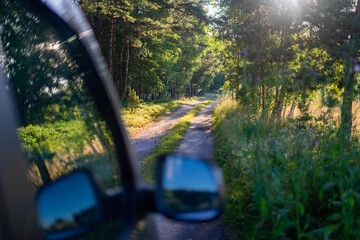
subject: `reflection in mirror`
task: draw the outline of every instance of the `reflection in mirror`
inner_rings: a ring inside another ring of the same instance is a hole
[[[220,205],[221,205],[219,197],[219,187],[212,168],[204,161],[185,158],[177,156],[167,156],[164,160],[161,173],[160,194],[161,210],[166,214],[180,220],[206,220],[215,217],[219,212]]]
[[[90,37],[91,30],[78,35],[73,33],[63,26],[61,33],[51,25],[49,19],[33,11],[26,1],[10,0],[0,1],[0,56],[0,63],[4,68],[8,78],[7,87],[14,95],[21,126],[17,130],[24,151],[28,158],[28,176],[33,185],[35,190],[65,174],[79,168],[91,169],[98,179],[108,188],[120,186],[120,173],[115,157],[113,138],[104,117],[97,109],[93,95],[89,90],[88,82],[97,80],[95,71],[81,45],[80,38]]]
[[[102,211],[92,182],[86,172],[80,171],[64,177],[48,185],[39,192],[37,203],[37,213],[40,225],[45,231],[47,235],[53,236],[52,238],[60,239],[73,236],[87,232],[88,228],[100,222],[102,218]]]

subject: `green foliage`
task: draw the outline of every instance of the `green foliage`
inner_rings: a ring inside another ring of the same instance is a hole
[[[29,152],[37,152],[41,154],[53,154],[61,156],[62,154],[69,153],[82,153],[87,142],[91,142],[94,138],[91,133],[87,129],[85,122],[78,120],[73,120],[66,122],[57,122],[53,124],[37,125],[29,125],[25,127],[20,127],[18,130],[18,134],[21,140],[23,145],[23,149]]]
[[[215,52],[211,55],[207,54],[207,59],[211,58],[210,63],[204,56],[211,48],[209,42],[212,37],[209,34],[208,23],[204,7],[206,3],[198,0],[186,0],[174,1],[170,0],[160,1],[135,1],[121,0],[101,1],[97,0],[93,1],[80,1],[82,6],[93,27],[96,35],[110,66],[115,84],[120,95],[124,100],[126,96],[127,86],[131,86],[136,91],[140,98],[147,100],[150,95],[153,100],[157,96],[164,96],[173,88],[172,97],[185,95],[188,87],[194,88],[192,92],[197,93],[207,90],[213,78],[218,66],[211,63],[218,60]],[[202,66],[202,71],[197,70]]]
[[[280,125],[262,118],[250,115],[246,108],[242,107],[235,101],[229,98],[225,98],[220,101],[215,110],[214,116],[216,136],[216,157],[218,164],[222,167],[228,189],[228,193],[225,216],[225,222],[231,226],[232,232],[236,238],[245,239],[336,239],[340,238],[351,239],[359,239],[360,198],[358,192],[360,168],[360,149],[358,136],[353,138],[350,145],[344,148],[336,133],[338,126],[334,120],[324,118],[315,122],[291,121],[285,121]]]
[[[129,91],[128,96],[128,106],[130,110],[131,113],[135,113],[136,110],[139,106],[141,102],[141,101],[137,95],[135,90],[130,88],[129,87],[128,93]]]

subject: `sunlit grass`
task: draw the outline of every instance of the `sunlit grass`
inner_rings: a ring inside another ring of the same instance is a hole
[[[321,101],[320,97],[319,97],[312,100],[309,108],[309,112],[310,114],[313,118],[313,122],[316,122],[316,119],[323,117],[333,121],[338,126],[340,125],[341,119],[341,110],[340,106],[335,106],[331,108],[327,107],[322,104],[321,105]],[[357,100],[353,102],[353,108],[352,106],[353,112],[352,114],[353,118],[353,123],[352,134],[355,135],[359,135],[360,133],[360,100]],[[297,118],[301,116],[301,112],[298,107],[295,107],[293,118]],[[284,112],[283,116],[284,116],[283,120],[287,120],[288,119],[288,115],[290,111],[290,106],[287,106]]]
[[[138,108],[137,108],[135,113],[131,113],[127,107],[124,107],[122,111],[122,118],[127,129],[130,134],[134,133],[142,129],[143,127],[148,125],[155,121],[166,114],[181,106],[191,103],[193,103],[199,100],[199,99],[195,97],[193,98],[184,98],[177,100],[170,100],[172,99],[164,100],[158,100],[147,102],[142,102]]]

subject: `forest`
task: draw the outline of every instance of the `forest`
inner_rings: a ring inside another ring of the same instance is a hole
[[[221,45],[216,39],[210,28],[210,18],[206,15],[205,2],[201,1],[160,1],[81,1],[82,6],[92,26],[106,58],[121,100],[128,98],[129,89],[134,89],[141,100],[158,99],[168,95],[174,98],[185,95],[191,97],[212,89],[217,89],[221,87],[222,75],[219,67],[221,59],[217,56]],[[221,82],[215,86],[213,82],[215,77]]]
[[[224,220],[232,238],[254,239],[360,239],[360,225],[359,162],[360,158],[359,129],[360,106],[359,102],[360,4],[354,0],[221,0],[203,1],[198,0],[90,1],[81,1],[81,3],[101,45],[121,99],[125,101],[132,88],[141,99],[146,100],[167,97],[193,96],[221,88],[222,95],[214,113],[216,140],[216,159],[223,171],[228,191]]]

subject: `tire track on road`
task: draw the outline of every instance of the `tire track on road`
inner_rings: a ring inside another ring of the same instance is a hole
[[[146,158],[156,146],[161,138],[167,134],[170,129],[180,121],[181,117],[185,116],[190,110],[199,104],[211,98],[206,98],[206,99],[198,101],[194,103],[186,105],[182,107],[170,114],[162,118],[143,130],[131,135],[130,138],[133,145],[137,154],[137,159],[139,159],[138,164],[142,164],[141,163],[145,157]]]
[[[217,103],[217,99],[204,108],[196,117],[192,122],[184,138],[184,139],[177,152],[178,154],[190,156],[197,158],[204,159],[208,161],[215,161],[214,154],[214,145],[213,126],[212,115],[214,107]],[[159,240],[175,239],[180,240],[226,240],[227,239],[221,220],[216,220],[204,223],[187,223],[171,220],[160,214],[153,214],[152,219],[158,233]]]

